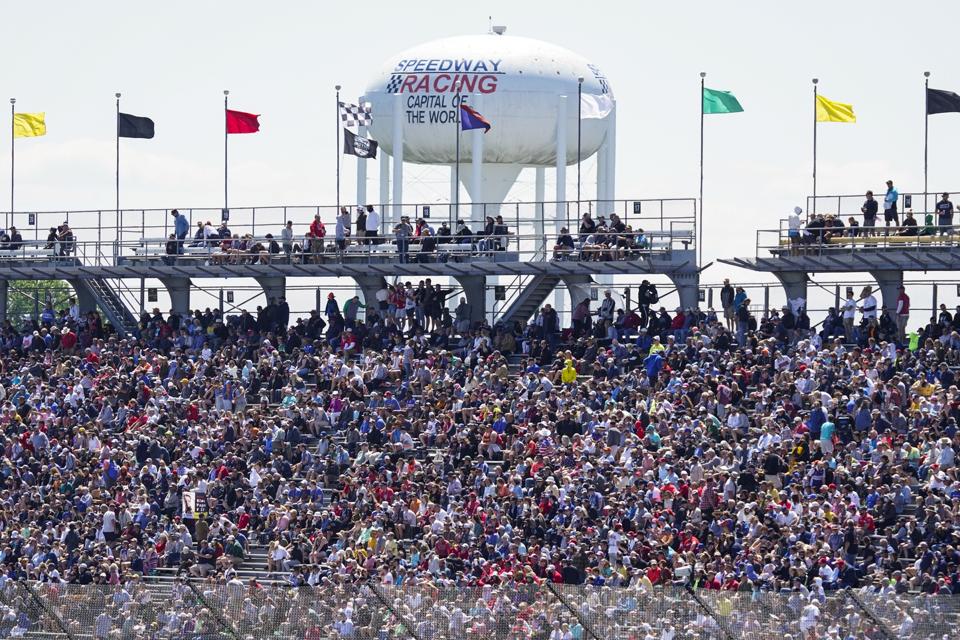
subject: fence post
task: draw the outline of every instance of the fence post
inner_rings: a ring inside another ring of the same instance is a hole
[[[413,626],[409,622],[400,612],[395,609],[388,599],[380,590],[378,585],[370,581],[369,586],[377,598],[403,625],[409,634],[416,640],[421,640]]]
[[[695,589],[687,585],[684,588],[703,610],[715,621],[727,640],[735,640],[736,637],[727,625],[699,595],[697,594]]]
[[[883,621],[878,618],[854,592],[852,589],[842,589],[845,598],[852,600],[855,605],[877,626],[884,638],[888,640],[893,640],[898,636],[890,630]]]
[[[75,635],[69,629],[60,616],[39,597],[31,587],[29,583],[25,581],[21,583],[30,596],[41,609],[54,620],[57,625],[66,636],[71,640],[77,640]]]
[[[549,591],[577,620],[580,625],[587,631],[594,640],[601,640],[600,636],[599,636],[588,621],[583,618],[577,609],[569,604],[558,592],[555,588],[552,583],[548,582],[546,584]]]
[[[219,611],[208,604],[200,591],[195,586],[192,581],[188,580],[185,582],[203,607],[210,611],[213,616],[223,629],[227,631],[235,640],[240,640],[240,637],[231,624],[223,617]]]

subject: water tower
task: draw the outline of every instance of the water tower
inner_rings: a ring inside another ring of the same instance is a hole
[[[544,201],[544,168],[556,167],[557,178],[556,202],[566,202],[566,167],[578,161],[578,113],[585,115],[580,124],[580,161],[598,153],[596,200],[614,199],[615,154],[615,105],[611,86],[600,69],[580,56],[560,47],[532,39],[502,35],[502,28],[493,33],[445,38],[413,47],[389,59],[368,87],[363,99],[372,105],[373,121],[369,132],[386,153],[381,160],[381,201],[386,203],[390,194],[388,183],[392,180],[393,217],[398,218],[403,200],[403,162],[454,167],[457,156],[457,115],[460,102],[467,102],[493,125],[488,134],[479,129],[460,133],[460,179],[474,203],[501,204],[524,167],[537,168],[537,201]],[[359,199],[366,202],[365,175],[361,175]],[[483,209],[474,205],[470,218],[482,219]],[[579,110],[578,92],[584,96],[585,109]],[[392,172],[385,167],[392,158]],[[452,195],[459,186],[451,184]]]

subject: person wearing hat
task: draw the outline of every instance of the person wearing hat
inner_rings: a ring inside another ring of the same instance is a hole
[[[802,240],[801,235],[801,221],[800,217],[802,210],[798,205],[788,217],[788,238],[791,248],[791,254],[796,255],[799,251],[799,246]]]
[[[575,251],[575,243],[567,228],[568,227],[562,227],[556,241],[553,252],[553,258],[556,260],[564,260]]]
[[[884,199],[884,213],[885,225],[888,229],[893,221],[894,226],[899,226],[899,219],[897,207],[899,196],[898,192],[895,188],[892,180],[886,180],[887,190]]]

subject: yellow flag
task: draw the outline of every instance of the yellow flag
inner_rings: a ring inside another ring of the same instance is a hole
[[[13,117],[13,130],[15,138],[42,136],[46,134],[45,113],[15,113]]]
[[[856,123],[856,118],[852,105],[832,101],[821,95],[817,95],[816,108],[816,120],[820,122]]]

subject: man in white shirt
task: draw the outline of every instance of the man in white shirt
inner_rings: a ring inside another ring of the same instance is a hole
[[[872,288],[869,286],[865,286],[861,294],[862,305],[860,309],[864,320],[868,321],[877,319],[877,300],[872,294]]]
[[[852,287],[846,290],[846,298],[843,303],[842,310],[842,314],[845,338],[846,343],[852,342],[853,331],[853,327],[857,308]]]
[[[368,239],[365,243],[370,244],[379,244],[381,240],[374,238],[380,234],[380,228],[381,220],[379,212],[376,211],[372,205],[367,205],[366,210],[367,212],[365,226],[365,234]]]

